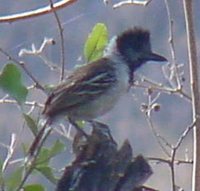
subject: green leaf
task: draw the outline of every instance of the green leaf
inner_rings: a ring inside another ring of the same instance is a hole
[[[42,147],[37,159],[36,163],[37,165],[37,167],[43,165],[48,165],[50,160],[49,149],[45,147]]]
[[[38,128],[37,123],[31,118],[32,117],[26,114],[23,114],[25,120],[32,133],[36,136],[38,132]]]
[[[58,140],[58,141],[55,142],[53,146],[49,149],[43,147],[40,152],[38,158],[36,162],[36,165],[35,170],[37,170],[38,171],[50,181],[55,184],[57,180],[53,174],[52,167],[51,169],[48,165],[51,159],[55,156],[60,153],[64,150],[65,146],[63,143]]]
[[[79,128],[84,128],[84,127],[86,124],[87,123],[83,120],[78,120],[80,121],[76,121],[77,124]]]
[[[50,154],[49,152],[51,158],[55,156],[63,151],[64,151],[65,147],[65,145],[60,141],[58,139],[50,150]]]
[[[57,180],[54,175],[52,171],[52,170],[53,169],[48,166],[42,166],[35,168],[44,176],[51,182],[54,184],[58,181]]]
[[[108,33],[106,25],[102,23],[97,23],[94,27],[92,31],[89,35],[86,41],[84,48],[84,56],[87,62],[90,62],[98,59],[102,57],[104,49],[108,42]]]
[[[20,167],[13,172],[12,173],[6,180],[6,184],[8,188],[8,191],[12,191],[16,189],[19,185],[21,183],[22,177],[23,167]]]
[[[46,148],[43,147],[40,152],[36,163],[38,164],[37,167],[39,166],[48,165],[49,162],[51,158],[52,158],[63,151],[64,151],[65,146],[62,142],[61,143],[58,139],[50,149]]]
[[[12,97],[18,101],[18,103],[22,104],[26,99],[28,92],[27,88],[22,84],[21,79],[21,72],[17,66],[13,64],[7,64],[3,69],[3,70],[0,75],[0,87],[7,93]]]
[[[42,185],[38,184],[29,184],[31,185],[27,185],[22,189],[25,191],[45,191],[44,187]]]

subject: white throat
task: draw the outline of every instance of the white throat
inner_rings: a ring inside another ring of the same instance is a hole
[[[117,36],[114,36],[110,41],[106,48],[104,52],[104,57],[106,57],[110,59],[114,64],[115,69],[118,83],[118,91],[122,93],[122,94],[126,92],[129,88],[129,67],[128,65],[121,55],[117,49],[116,40]]]
[[[114,54],[118,54],[117,47],[116,46],[116,42],[117,36],[114,36],[110,41],[107,46],[104,52],[104,56],[106,57],[111,55]]]

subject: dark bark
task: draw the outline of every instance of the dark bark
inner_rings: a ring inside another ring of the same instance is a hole
[[[132,149],[130,145],[128,139],[124,142],[120,149],[117,148],[117,144],[113,139],[107,126],[97,122],[93,122],[93,130],[91,134],[86,139],[78,133],[74,139],[73,147],[74,149],[75,159],[71,165],[67,166],[63,175],[59,181],[57,186],[56,191],[137,191],[153,191],[154,189],[147,188],[142,186],[152,173],[152,169],[142,155],[140,155],[134,158],[132,153]]]

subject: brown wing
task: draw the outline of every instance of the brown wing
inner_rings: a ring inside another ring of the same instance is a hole
[[[103,93],[107,91],[116,81],[116,79],[112,64],[108,64],[108,58],[104,58],[86,65],[84,65],[78,68],[67,78],[66,82],[64,82],[55,88],[47,99],[43,113],[48,116],[53,117],[60,114],[60,112],[69,110],[79,105],[79,104],[83,104],[91,100],[95,99]]]

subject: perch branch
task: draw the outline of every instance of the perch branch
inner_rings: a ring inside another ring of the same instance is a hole
[[[29,11],[16,14],[5,16],[1,16],[0,19],[0,23],[6,23],[6,22],[10,23],[21,20],[35,17],[43,15],[48,14],[55,11],[65,7],[77,1],[78,0],[61,0],[53,5],[53,8],[50,6],[49,5],[38,9]]]
[[[64,40],[64,36],[63,32],[64,30],[62,26],[61,22],[57,13],[55,9],[54,10],[54,5],[52,0],[49,0],[51,8],[52,8],[53,12],[54,15],[56,20],[59,32],[61,47],[61,67],[60,80],[61,82],[64,78],[65,66],[65,51]]]
[[[184,13],[185,17],[186,28],[187,38],[188,53],[189,61],[190,81],[191,87],[192,107],[193,122],[196,121],[196,124],[194,128],[194,140],[193,159],[194,163],[193,168],[192,189],[194,191],[199,191],[200,189],[200,119],[198,115],[200,112],[200,105],[199,84],[199,73],[198,75],[199,70],[197,57],[197,53],[195,35],[194,29],[193,14],[193,7],[192,9],[193,1],[191,0],[183,0]]]

